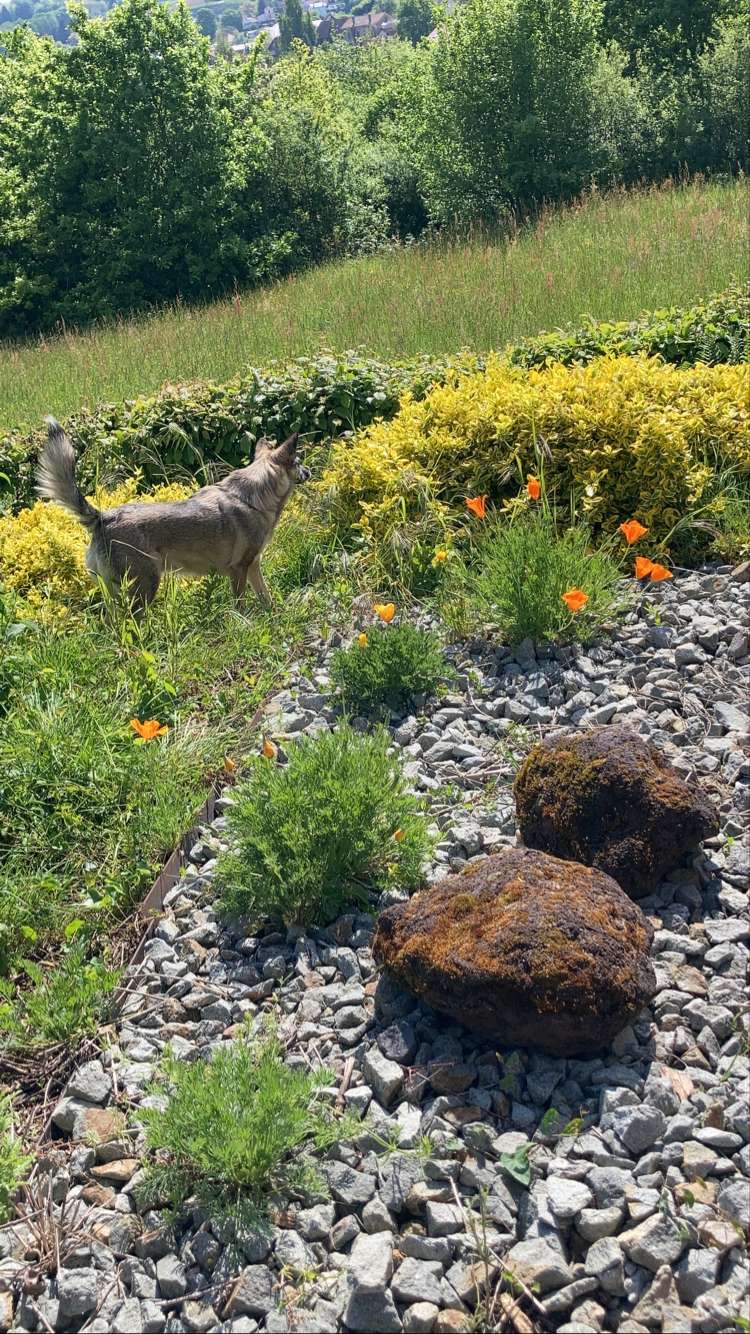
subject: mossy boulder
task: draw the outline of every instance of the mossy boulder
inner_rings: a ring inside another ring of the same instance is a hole
[[[467,1027],[489,1034],[498,1044],[530,1046],[561,1056],[592,1051],[607,1045],[653,996],[656,983],[648,952],[654,931],[640,910],[610,877],[595,869],[526,849],[507,849],[421,891],[409,901],[386,910],[379,919],[373,947],[376,960],[390,970],[400,984]]]
[[[637,899],[651,893],[667,873],[682,864],[704,839],[718,833],[718,815],[708,797],[695,785],[685,782],[655,747],[627,728],[605,727],[544,741],[530,752],[517,776],[515,786],[518,821],[525,845],[600,869],[613,877],[629,895]]]

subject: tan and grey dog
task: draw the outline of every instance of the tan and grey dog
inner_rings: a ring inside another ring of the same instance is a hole
[[[49,435],[38,464],[37,487],[39,494],[64,506],[89,530],[92,539],[85,558],[88,571],[113,586],[127,580],[128,592],[138,610],[146,607],[155,597],[163,574],[168,571],[195,576],[216,572],[228,575],[237,601],[243,598],[247,581],[266,607],[271,601],[260,567],[260,558],[296,485],[310,479],[310,471],[300,463],[297,453],[298,433],[277,446],[264,438],[257,443],[254,461],[181,501],[145,503],[135,501],[101,512],[88,502],[76,484],[74,448],[58,423],[48,417]]]

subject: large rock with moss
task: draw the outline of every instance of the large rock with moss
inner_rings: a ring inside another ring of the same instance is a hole
[[[520,829],[525,845],[600,869],[613,877],[626,892],[637,899],[652,892],[662,878],[696,850],[702,840],[719,832],[718,816],[711,802],[696,786],[685,782],[655,747],[627,728],[603,727],[583,733],[545,740],[531,751],[515,779],[515,793]]]
[[[376,960],[390,969],[400,984],[467,1027],[485,1032],[500,1044],[531,1046],[559,1055],[583,1053],[605,1046],[639,1011],[655,992],[655,975],[648,956],[653,930],[641,911],[610,877],[594,869],[527,849],[507,849],[421,891],[409,901],[386,910],[379,919],[373,947]]]

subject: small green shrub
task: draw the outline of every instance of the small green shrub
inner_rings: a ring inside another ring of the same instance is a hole
[[[311,1152],[327,1146],[342,1134],[342,1124],[331,1117],[315,1099],[316,1090],[331,1083],[330,1071],[320,1070],[312,1073],[284,1065],[282,1046],[270,1031],[217,1048],[212,1059],[187,1062],[167,1055],[163,1072],[171,1089],[166,1105],[144,1109],[138,1114],[145,1121],[148,1147],[158,1157],[147,1169],[139,1191],[141,1204],[167,1201],[175,1214],[190,1196],[219,1222],[234,1223],[236,1228],[257,1224],[263,1213],[263,1196],[271,1190],[322,1191],[323,1183],[315,1172]],[[157,1084],[153,1091],[164,1094],[164,1087]]]
[[[12,1204],[13,1196],[19,1188],[33,1159],[24,1153],[21,1145],[15,1134],[10,1095],[0,1093],[0,1224],[6,1222],[13,1214]]]
[[[238,788],[227,820],[236,849],[220,858],[217,876],[225,913],[253,918],[279,917],[286,923],[321,924],[332,920],[351,904],[367,904],[369,893],[391,886],[410,888],[417,886],[430,843],[417,798],[407,792],[399,758],[389,749],[389,735],[382,729],[363,737],[342,722],[336,730],[313,739],[303,737],[292,747],[286,767],[257,755],[249,764],[246,779]]]
[[[20,966],[32,985],[26,990],[16,990],[11,980],[3,979],[0,983],[0,1034],[10,1046],[40,1046],[61,1042],[68,1043],[94,1033],[108,1018],[113,993],[119,981],[119,971],[108,968],[101,958],[88,958],[83,942],[75,942],[51,970],[47,971],[31,960],[21,960]]]
[[[490,518],[467,558],[456,561],[443,593],[443,610],[446,621],[462,631],[477,630],[493,624],[512,645],[528,637],[537,642],[556,640],[585,642],[594,637],[604,622],[612,619],[625,599],[617,587],[622,571],[606,548],[591,549],[590,530],[580,523],[560,531],[552,514],[522,512],[512,520],[506,516]],[[589,599],[579,612],[570,612],[561,595],[572,589],[582,589]]]
[[[653,311],[634,321],[607,322],[590,320],[576,329],[549,332],[523,341],[508,350],[511,364],[527,368],[541,367],[548,361],[585,364],[602,355],[657,355],[667,362],[678,365],[700,362],[711,365],[725,363],[736,364],[750,360],[750,284],[734,286],[712,299],[685,310],[674,309]]]
[[[384,705],[396,711],[403,710],[417,693],[431,695],[449,675],[449,666],[445,659],[437,634],[403,623],[397,626],[374,627],[366,632],[366,643],[356,638],[351,646],[335,653],[331,669],[331,679],[340,689],[343,701],[349,711],[367,711]]]

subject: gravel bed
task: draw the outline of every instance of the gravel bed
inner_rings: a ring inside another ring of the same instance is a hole
[[[439,836],[430,879],[517,840],[511,784],[519,758],[537,736],[559,727],[625,723],[663,748],[681,774],[700,777],[721,808],[721,832],[690,865],[673,872],[641,906],[657,928],[652,951],[659,984],[652,1006],[604,1052],[567,1060],[516,1049],[499,1051],[378,978],[371,951],[374,917],[350,913],[323,931],[248,934],[224,928],[212,907],[212,868],[225,840],[227,792],[128,983],[132,989],[111,1045],[72,1078],[53,1116],[60,1135],[41,1167],[57,1209],[74,1219],[78,1242],[56,1277],[30,1281],[26,1227],[0,1230],[0,1329],[110,1331],[114,1334],[167,1331],[415,1333],[459,1331],[476,1309],[485,1272],[493,1280],[505,1265],[525,1287],[515,1328],[562,1331],[730,1331],[748,1311],[750,1272],[744,1238],[750,1230],[750,1060],[741,1022],[746,1011],[750,766],[747,750],[750,583],[722,569],[682,575],[650,591],[651,612],[632,613],[612,642],[587,650],[489,652],[486,645],[451,649],[459,678],[447,697],[391,724],[415,789],[427,795]],[[175,1239],[158,1212],[139,1213],[135,1200],[142,1138],[132,1124],[164,1045],[190,1060],[233,1038],[239,1023],[274,1006],[291,1063],[323,1064],[338,1077],[330,1094],[368,1117],[359,1136],[336,1145],[323,1161],[331,1198],[321,1205],[284,1209],[269,1237],[252,1239],[239,1266],[210,1222],[197,1214]],[[320,646],[318,668],[272,700],[268,730],[283,746],[336,720],[325,685],[332,640]],[[529,1186],[509,1175],[506,1156],[531,1145]],[[88,1148],[92,1127],[104,1143]],[[478,1264],[478,1240],[490,1258]]]

